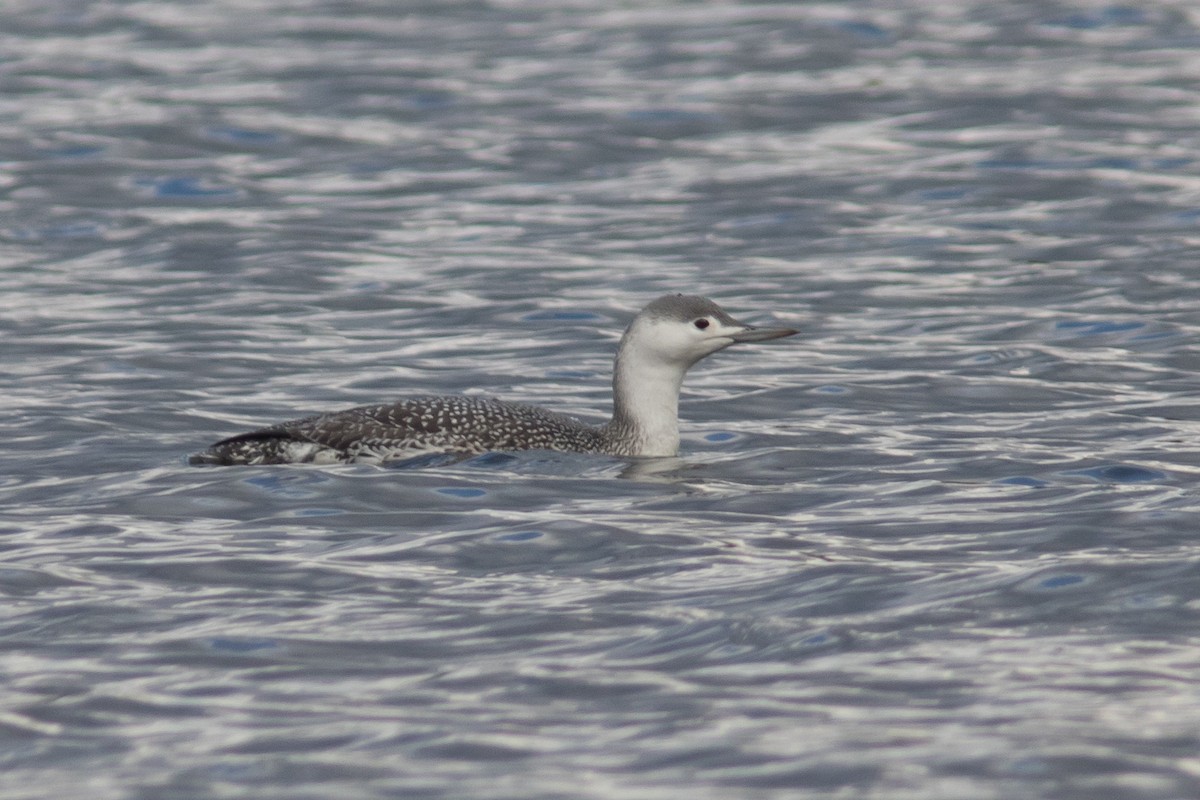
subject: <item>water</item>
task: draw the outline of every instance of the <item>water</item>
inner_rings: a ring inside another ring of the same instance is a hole
[[[1196,398],[1200,21],[1190,3],[651,3],[59,2],[6,4],[0,29],[0,332],[2,336],[0,793],[6,798],[902,798],[1180,798],[1200,796],[1197,532],[1200,413]],[[219,437],[292,416],[414,393],[486,393],[597,418],[607,412],[610,351],[631,313],[663,291],[703,292],[748,321],[801,325],[804,337],[726,352],[696,367],[684,388],[682,458],[649,464],[539,452],[387,467],[192,469],[184,458]]]

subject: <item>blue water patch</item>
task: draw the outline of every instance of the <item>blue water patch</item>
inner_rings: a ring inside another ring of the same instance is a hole
[[[220,782],[236,782],[243,783],[268,779],[273,773],[273,767],[261,760],[253,762],[239,761],[227,761],[199,766],[190,771],[190,776],[205,776]]]
[[[1001,169],[1006,170],[1015,169],[1019,170],[1034,169],[1053,169],[1056,165],[1049,161],[1010,157],[1011,158],[988,158],[977,161],[976,166],[981,169]]]
[[[238,191],[231,187],[222,187],[200,178],[180,176],[164,176],[153,178],[143,178],[135,181],[135,185],[149,191],[157,197],[189,199],[227,197],[237,195]]]
[[[999,766],[1000,774],[1009,774],[1020,777],[1034,777],[1046,775],[1051,772],[1050,766],[1044,758],[1032,756],[1011,759]]]
[[[449,92],[427,91],[412,93],[403,98],[403,103],[410,108],[427,111],[448,108],[456,105],[456,96]]]
[[[1041,488],[1050,485],[1047,481],[1029,476],[1013,476],[997,480],[996,483],[1000,484],[1022,486],[1033,488]]]
[[[107,231],[107,226],[95,221],[82,220],[78,221],[63,222],[39,226],[23,226],[7,229],[4,233],[7,237],[17,241],[69,240],[93,238],[103,235]]]
[[[497,540],[511,542],[523,542],[541,538],[545,535],[541,531],[533,530],[523,531],[503,534],[493,537]]]
[[[1062,571],[1052,571],[1021,581],[1018,587],[1020,591],[1038,593],[1078,589],[1091,584],[1097,580],[1096,576],[1085,573]]]
[[[971,191],[965,187],[941,187],[943,188],[928,189],[917,192],[917,196],[923,200],[934,201],[943,201],[958,200],[967,196]]]
[[[512,454],[500,452],[487,452],[471,458],[467,463],[475,467],[492,468],[505,467],[510,465],[519,460],[518,457]]]
[[[436,452],[434,453],[425,453],[408,458],[390,461],[383,465],[386,469],[399,470],[418,470],[432,467],[443,466],[457,463],[463,460],[463,455],[458,453],[446,453]]]
[[[986,158],[975,163],[980,169],[1018,169],[1061,170],[1104,169],[1138,171],[1145,170],[1147,165],[1137,158],[1112,156],[1107,156],[1083,160],[1071,159],[1037,159],[1012,157],[1006,158]],[[1191,162],[1190,159],[1164,159],[1159,161],[1151,162],[1150,166],[1161,169],[1176,169]]]
[[[46,150],[45,155],[52,158],[77,159],[89,158],[104,153],[105,149],[99,146],[89,145],[72,145]]]
[[[795,212],[787,211],[732,217],[717,224],[718,228],[725,229],[748,228],[756,228],[791,225],[797,220],[798,216]]]
[[[487,491],[479,488],[469,487],[443,487],[435,490],[437,493],[448,496],[465,499],[469,499],[481,497],[487,494]]]
[[[525,321],[599,321],[604,318],[594,313],[580,310],[552,309],[530,312],[520,318]]]
[[[338,516],[345,513],[343,510],[327,508],[307,508],[303,509],[298,509],[292,512],[292,516],[299,517],[321,517]]]
[[[1189,166],[1193,163],[1193,159],[1184,157],[1167,157],[1152,160],[1150,163],[1155,169],[1171,170],[1178,169]]]
[[[300,475],[292,471],[262,474],[257,474],[243,479],[245,483],[267,491],[272,494],[288,497],[312,497],[315,493],[306,487],[324,483],[330,479],[328,474],[314,470]]]
[[[736,434],[728,432],[718,432],[704,435],[704,440],[711,442],[726,442],[738,438]]]
[[[842,20],[834,23],[833,27],[852,34],[859,38],[871,41],[882,41],[890,39],[890,32],[870,21],[862,20]]]
[[[1112,321],[1061,320],[1055,324],[1055,329],[1073,331],[1082,336],[1102,335],[1136,330],[1145,327],[1145,323],[1137,321],[1118,322]]]
[[[1100,466],[1085,469],[1066,471],[1061,474],[1068,476],[1083,477],[1106,483],[1147,483],[1161,481],[1168,476],[1162,471],[1127,465],[1116,464]]]
[[[1180,335],[1173,331],[1163,330],[1159,331],[1149,332],[1132,337],[1129,341],[1138,342],[1153,341],[1176,337]]]
[[[208,647],[213,650],[227,653],[242,654],[277,649],[279,645],[274,639],[247,639],[227,637],[214,637],[207,641]]]
[[[839,395],[848,393],[849,389],[840,385],[829,384],[816,387],[812,389],[813,392],[822,394]]]
[[[1142,168],[1137,160],[1132,158],[1110,157],[1103,157],[1090,160],[1085,165],[1090,168],[1109,169],[1136,170]]]
[[[280,136],[273,132],[249,129],[232,126],[217,126],[206,129],[206,134],[213,139],[232,143],[245,144],[268,144],[275,143],[281,140]]]
[[[113,525],[98,523],[89,523],[80,525],[68,527],[60,530],[55,531],[51,534],[55,536],[76,537],[104,537],[118,535],[122,533],[123,529]]]
[[[1076,574],[1061,574],[1042,579],[1039,584],[1042,588],[1053,589],[1058,589],[1083,583],[1086,579],[1085,576]]]
[[[1111,6],[1106,8],[1083,12],[1075,12],[1045,21],[1045,25],[1082,30],[1096,29],[1106,27],[1116,27],[1146,24],[1147,18],[1145,14],[1141,9],[1124,6]]]
[[[673,108],[652,108],[650,109],[635,109],[626,113],[626,118],[632,121],[640,122],[663,123],[696,122],[712,122],[719,119],[716,114]]]

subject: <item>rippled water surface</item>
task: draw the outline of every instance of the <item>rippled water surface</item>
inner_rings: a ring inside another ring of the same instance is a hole
[[[6,3],[0,28],[0,434],[0,793],[6,798],[912,798],[1180,798],[1200,796],[1200,406],[1197,395],[1200,264],[1200,16],[1191,2],[614,3],[57,1]],[[415,393],[486,393],[600,419],[607,412],[610,353],[631,313],[668,290],[709,294],[740,318],[801,326],[803,337],[725,352],[695,367],[684,388],[681,458],[645,462],[545,453],[420,460],[391,467],[193,468],[184,459],[217,438],[291,416]]]

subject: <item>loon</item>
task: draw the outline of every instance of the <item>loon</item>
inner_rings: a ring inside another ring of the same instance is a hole
[[[475,453],[539,449],[624,456],[676,456],[679,446],[677,402],[685,372],[699,360],[737,343],[766,341],[798,334],[791,328],[756,328],[735,320],[710,299],[676,293],[657,298],[636,315],[619,341],[613,368],[613,414],[608,424],[592,425],[541,408],[480,397],[450,396],[414,397],[387,404],[362,406],[285,422],[224,439],[188,459],[193,464],[240,465],[308,463],[384,462],[434,452]]]

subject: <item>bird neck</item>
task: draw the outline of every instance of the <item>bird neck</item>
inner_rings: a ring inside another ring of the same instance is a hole
[[[661,360],[642,351],[626,339],[621,343],[614,363],[613,380],[613,418],[609,427],[629,455],[648,456],[672,456],[677,454],[679,446],[678,417],[678,403],[680,390],[686,367]]]

